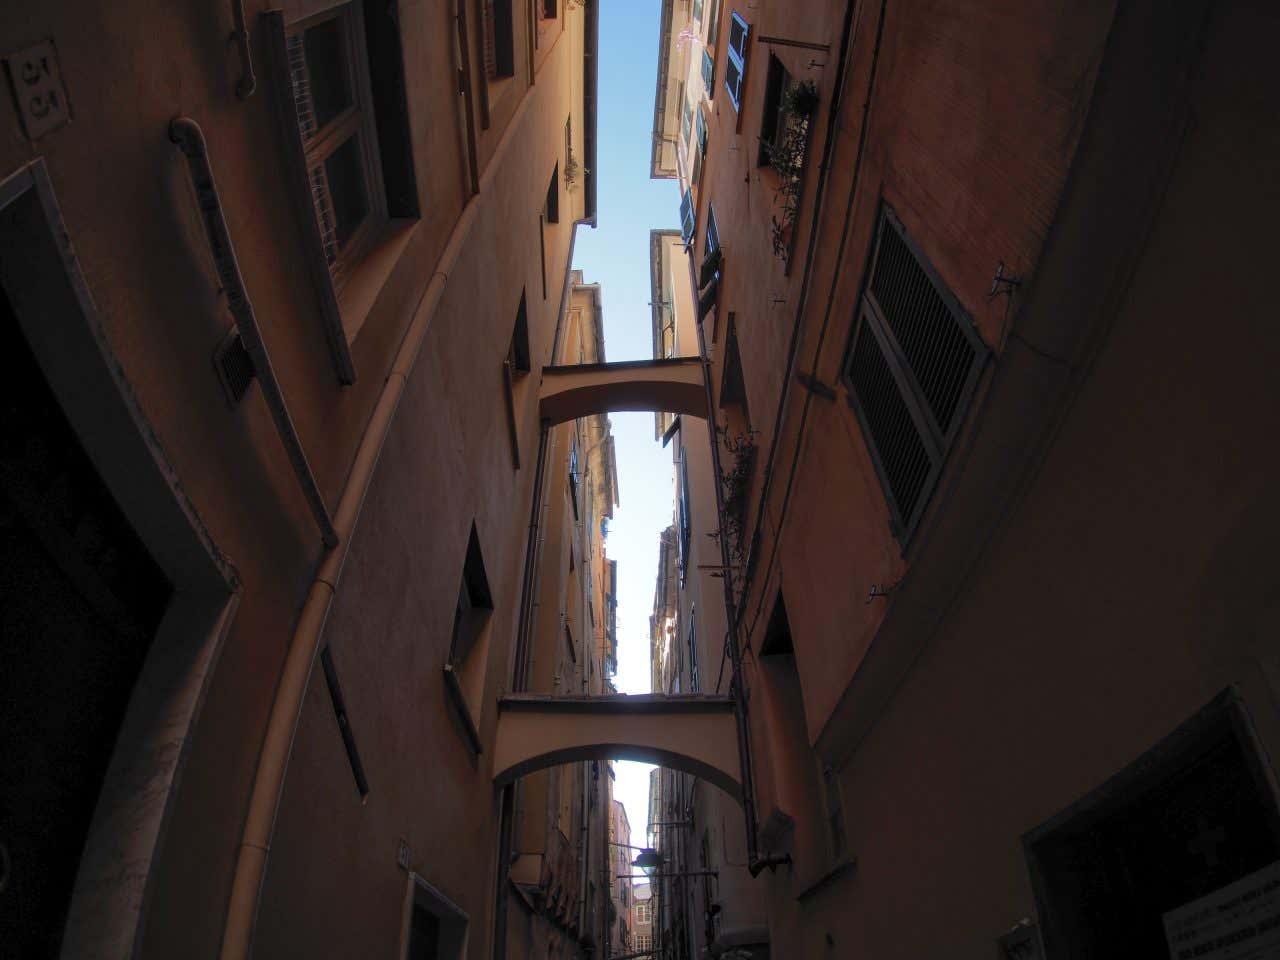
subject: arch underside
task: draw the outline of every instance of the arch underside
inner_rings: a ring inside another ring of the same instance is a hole
[[[706,417],[706,397],[701,360],[697,356],[659,360],[561,366],[544,368],[540,396],[541,419],[553,424],[601,413],[628,411],[663,412]]]
[[[655,764],[689,773],[718,787],[742,803],[737,744],[737,720],[732,699],[725,697],[643,695],[639,696],[555,697],[525,694],[500,699],[493,777],[499,785],[551,766],[589,759],[622,759]]]

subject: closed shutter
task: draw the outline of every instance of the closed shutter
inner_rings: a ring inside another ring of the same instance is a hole
[[[891,510],[895,532],[904,541],[911,536],[928,501],[948,449],[955,437],[987,351],[964,312],[907,238],[898,219],[886,207],[880,219],[875,254],[845,364],[845,376]]]
[[[725,83],[726,88],[735,110],[740,110],[741,89],[745,72],[749,26],[735,11],[732,15],[727,48]]]

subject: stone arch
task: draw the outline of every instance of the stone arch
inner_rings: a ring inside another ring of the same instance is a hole
[[[737,746],[737,721],[732,698],[703,696],[657,696],[555,697],[523,694],[500,699],[497,735],[495,739],[493,776],[496,783],[504,784],[540,769],[584,759],[624,759],[646,762],[684,771],[717,786],[742,803],[742,788]]]
[[[647,411],[676,413],[706,418],[707,408],[703,364],[699,357],[679,357],[670,359],[556,366],[543,368],[540,392],[540,411],[543,421],[553,424],[601,413],[624,411]]]

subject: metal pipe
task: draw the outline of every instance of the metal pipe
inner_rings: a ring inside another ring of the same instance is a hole
[[[308,462],[299,437],[289,414],[283,393],[273,368],[244,283],[226,223],[208,155],[207,144],[199,125],[191,118],[181,117],[170,122],[169,135],[187,159],[217,273],[242,342],[251,359],[262,388],[262,393],[310,510],[321,532],[322,541],[328,549],[338,544],[338,534]]]
[[[726,575],[722,579],[730,641],[729,645],[732,677],[731,686],[736,708],[734,712],[742,784],[748,859],[749,865],[758,861],[757,836],[757,814],[755,806],[749,737],[747,702],[743,689],[737,604],[734,595],[731,577]],[[717,517],[723,533],[718,537],[723,565],[727,570],[731,565],[727,535],[723,535],[724,499],[721,481],[722,473],[719,454],[719,448],[705,331],[702,322],[696,324],[700,356],[704,367],[703,377],[707,408],[707,419]],[[693,273],[693,259],[691,255],[688,259],[691,278]],[[758,871],[751,871],[754,877]]]
[[[478,200],[467,203],[416,307],[358,447],[335,516],[335,526],[343,535],[323,558],[305,600],[284,663],[262,745],[236,862],[220,953],[221,960],[247,960],[251,951],[253,930],[278,807],[296,728],[326,618],[339,584],[348,546],[404,388],[417,360],[427,330],[439,306],[448,277],[477,218]]]
[[[827,178],[835,148],[833,134],[847,74],[847,62],[853,15],[853,0],[848,0],[835,82],[835,93],[830,104],[827,135],[815,201],[815,212],[811,226],[799,302],[788,354],[786,371],[776,413],[774,429],[764,470],[760,500],[761,506],[754,525],[747,569],[745,573],[741,613],[745,615],[748,589],[754,573],[756,550],[762,534],[762,523],[772,478],[786,404],[790,394],[791,375],[799,350],[800,329],[808,300],[813,258]],[[853,165],[853,176],[846,208],[845,225],[837,251],[837,261],[843,254],[864,156],[870,113],[882,42],[887,0],[881,0],[857,149]],[[793,455],[777,523],[779,531],[785,517],[799,460],[799,443]],[[838,269],[834,274],[810,375],[815,378],[821,348],[832,307]],[[803,432],[813,394],[807,390],[802,406],[799,433]],[[772,571],[779,541],[775,536],[767,563],[765,581]],[[757,623],[763,610],[765,599],[762,591],[752,616],[752,628]]]
[[[242,68],[242,74],[236,85],[236,94],[239,99],[248,99],[256,90],[256,78],[253,67],[250,35],[247,26],[243,0],[232,0],[232,12],[235,26],[233,36],[236,42]]]

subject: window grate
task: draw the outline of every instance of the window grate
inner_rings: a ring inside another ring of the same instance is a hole
[[[978,353],[962,326],[966,321],[956,314],[910,249],[894,223],[885,217],[871,287],[871,292],[919,387],[938,432],[943,438],[950,434],[965,387]]]
[[[300,132],[304,142],[309,140],[315,135],[317,128],[311,94],[309,74],[307,67],[303,33],[298,33],[287,37],[286,42],[289,72],[295,111]]]
[[[338,259],[339,247],[337,240],[336,222],[329,192],[325,168],[323,164],[319,164],[311,170],[311,193],[323,250],[326,261],[332,271]]]
[[[252,358],[245,347],[239,333],[233,328],[215,353],[215,368],[220,382],[232,406],[238,405],[243,399],[256,376]]]
[[[888,207],[882,209],[871,269],[845,365],[845,377],[884,486],[898,536],[904,540],[911,536],[932,490],[948,448],[958,429],[987,351],[970,322]]]
[[[890,500],[901,526],[907,529],[911,526],[935,464],[935,459],[921,434],[883,352],[879,339],[865,320],[865,311],[848,364],[848,375],[865,428],[869,434],[883,474]]]

